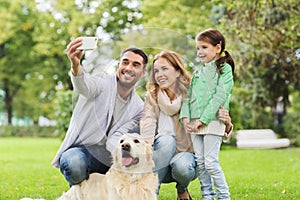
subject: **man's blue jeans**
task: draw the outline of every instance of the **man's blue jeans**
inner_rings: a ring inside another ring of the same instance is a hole
[[[167,183],[176,182],[176,188],[179,193],[184,193],[187,189],[189,183],[197,177],[196,170],[196,165],[195,158],[193,154],[189,152],[182,152],[175,155],[176,149],[176,143],[175,138],[169,135],[165,135],[155,139],[153,147],[153,159],[155,163],[155,167],[154,170],[158,175],[159,180],[159,184],[163,183]]]
[[[74,147],[69,149],[63,153],[60,159],[60,169],[65,178],[69,183],[70,186],[77,184],[88,178],[91,173],[97,172],[103,174],[107,172],[111,165],[111,157],[110,153],[106,150],[105,146],[93,146],[89,147]]]

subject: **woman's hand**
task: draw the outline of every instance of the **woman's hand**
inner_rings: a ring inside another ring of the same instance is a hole
[[[230,124],[231,124],[231,118],[228,111],[221,106],[218,112],[218,116],[219,120],[223,122],[226,126]]]
[[[186,133],[190,133],[192,130],[192,128],[190,124],[190,120],[187,118],[182,118],[182,122],[184,129]]]
[[[196,120],[192,122],[194,123],[191,124],[189,119],[187,118],[183,118],[182,121],[184,128],[187,134],[188,133],[195,132],[199,131],[200,127],[204,125],[200,120]]]
[[[231,122],[231,118],[228,111],[221,106],[218,112],[218,116],[219,120],[223,122],[226,126],[226,131],[225,129],[226,133],[224,134],[230,134],[233,128],[233,124]]]

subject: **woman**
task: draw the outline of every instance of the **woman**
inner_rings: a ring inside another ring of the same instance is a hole
[[[154,171],[158,173],[159,184],[164,183],[177,182],[176,186],[178,195],[178,199],[191,199],[187,188],[190,182],[197,177],[196,170],[196,162],[194,157],[190,135],[185,133],[184,129],[179,124],[179,113],[183,100],[187,97],[187,92],[190,82],[190,77],[188,73],[184,68],[184,65],[180,57],[175,52],[163,51],[154,57],[149,79],[147,86],[147,92],[145,98],[144,113],[140,124],[141,128],[140,132],[146,141],[153,145],[153,158],[156,165]],[[233,128],[227,111],[221,109],[219,113],[219,119],[225,123],[227,132]]]

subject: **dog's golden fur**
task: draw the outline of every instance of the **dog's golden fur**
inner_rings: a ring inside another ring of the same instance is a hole
[[[158,180],[157,175],[152,172],[154,165],[152,158],[152,150],[151,146],[142,140],[138,134],[123,135],[116,149],[113,154],[113,164],[109,171],[104,175],[96,173],[90,174],[89,179],[84,181],[80,184],[72,186],[69,190],[60,197],[59,200],[93,200],[97,199],[106,200],[126,200],[130,199],[149,200],[156,200],[157,198]]]

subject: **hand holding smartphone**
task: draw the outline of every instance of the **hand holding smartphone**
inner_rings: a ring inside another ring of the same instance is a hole
[[[98,38],[99,37],[81,37],[82,39],[82,45],[77,48],[79,50],[92,50],[97,48]]]

